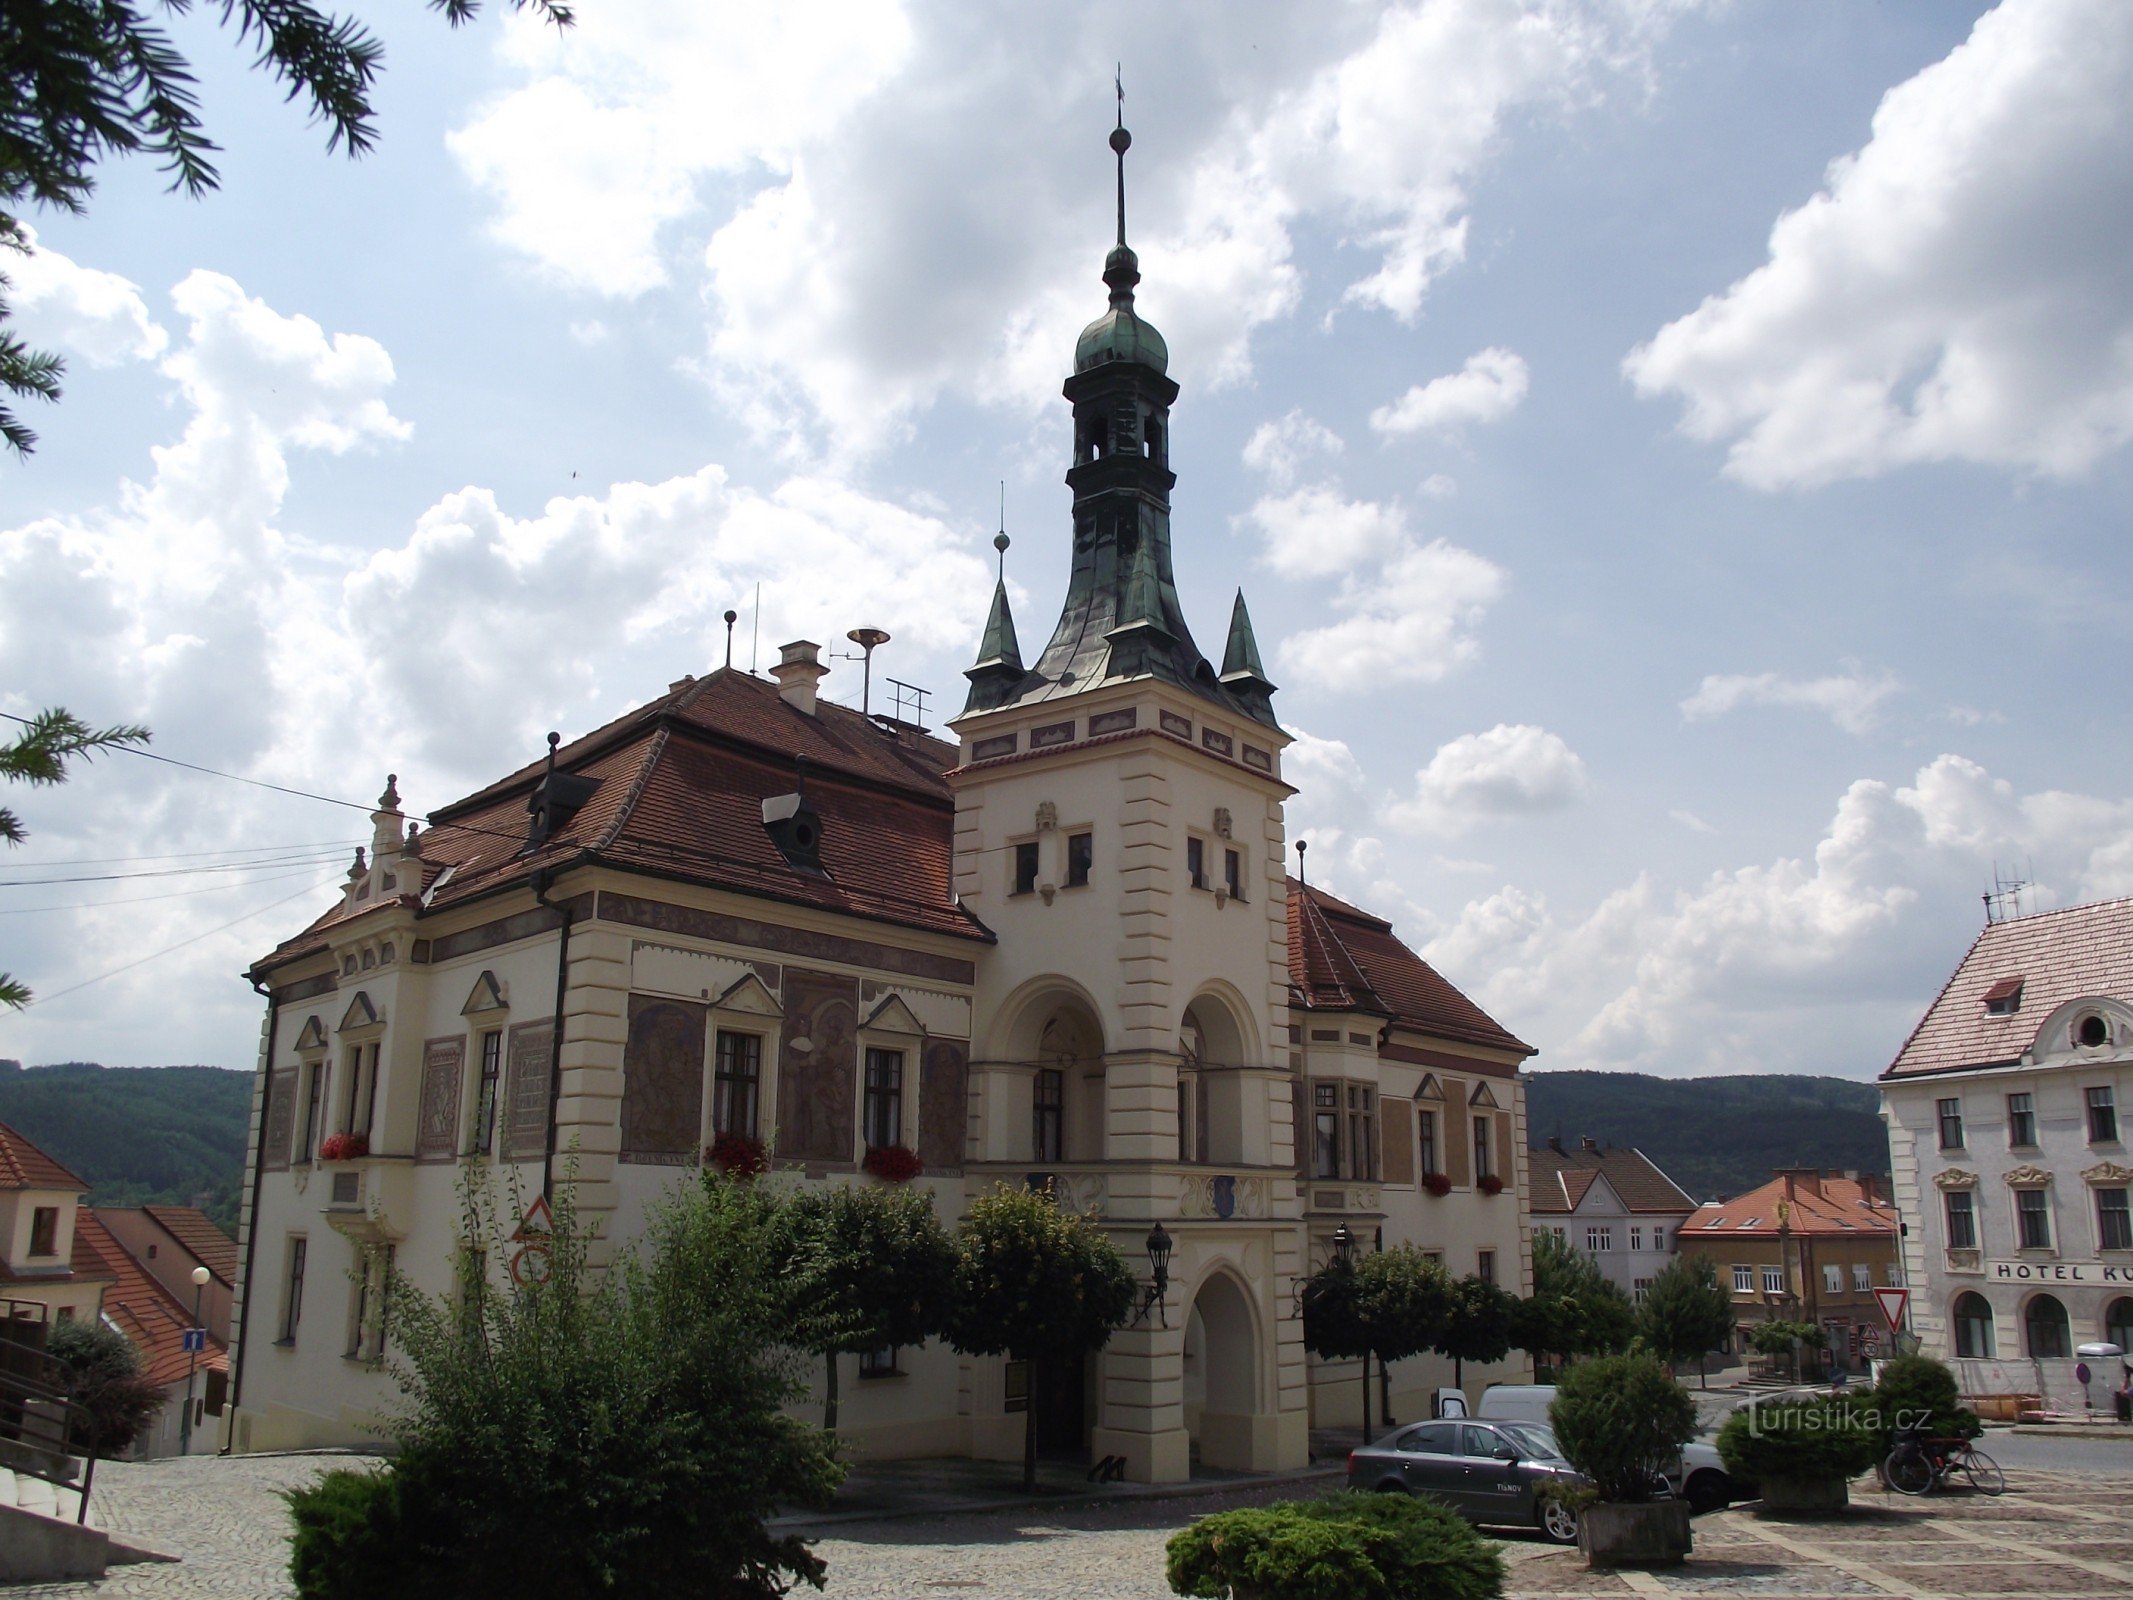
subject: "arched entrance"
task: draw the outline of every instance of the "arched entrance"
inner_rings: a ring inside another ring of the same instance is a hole
[[[2031,1358],[2063,1358],[2072,1355],[2069,1319],[2063,1303],[2049,1293],[2039,1293],[2028,1302],[2024,1312],[2027,1352]]]
[[[2104,1319],[2104,1339],[2117,1345],[2133,1357],[2133,1297],[2122,1297],[2112,1300],[2106,1308]]]
[[[1253,1471],[1253,1417],[1261,1411],[1259,1342],[1253,1308],[1244,1290],[1234,1278],[1218,1271],[1203,1282],[1188,1314],[1184,1351],[1185,1422],[1197,1457],[1204,1466]]]

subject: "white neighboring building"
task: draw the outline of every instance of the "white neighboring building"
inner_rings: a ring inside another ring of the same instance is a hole
[[[1588,1136],[1575,1147],[1566,1147],[1558,1137],[1530,1151],[1530,1213],[1533,1227],[1546,1227],[1591,1255],[1605,1277],[1640,1303],[1650,1282],[1673,1258],[1677,1230],[1695,1214],[1697,1204],[1637,1148],[1604,1147]]]
[[[2104,1340],[2133,1350],[2133,1163],[2124,1128],[2133,1063],[2133,899],[2122,899],[1988,924],[1881,1079],[1897,1202],[1909,1226],[1903,1243],[1913,1322],[1925,1353],[1956,1364],[1966,1394],[2041,1394],[2048,1404],[2081,1406],[2084,1397],[2074,1375],[2076,1346]],[[2098,1362],[2091,1392],[2099,1402],[2117,1374],[2108,1361]]]

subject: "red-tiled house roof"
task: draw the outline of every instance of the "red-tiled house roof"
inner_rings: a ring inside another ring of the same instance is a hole
[[[71,1190],[86,1193],[90,1186],[11,1127],[0,1122],[0,1189],[10,1190],[29,1189]]]
[[[421,836],[421,883],[401,882],[385,904],[410,904],[427,889],[432,909],[443,909],[503,889],[522,887],[536,870],[590,860],[634,872],[826,909],[931,932],[982,940],[991,934],[957,904],[949,883],[954,801],[941,775],[955,761],[955,747],[926,735],[884,728],[855,711],[820,700],[813,717],[782,701],[776,684],[722,668],[559,748],[555,769],[597,781],[590,800],[537,847],[529,850],[528,800],[545,775],[545,760],[436,811]],[[763,826],[761,802],[801,787],[822,818],[820,873],[796,868],[785,859]],[[376,909],[377,900],[334,908],[255,966],[257,973],[324,948],[330,934]]]
[[[1882,1080],[2017,1062],[2032,1048],[2040,1025],[2062,1004],[2088,995],[2133,1000],[2133,897],[2068,908],[1987,925],[1882,1076]],[[1988,999],[1997,1002],[2012,1009],[1987,1010]]]
[[[1753,1190],[1726,1201],[1700,1206],[1692,1220],[1677,1229],[1677,1238],[1721,1236],[1776,1238],[1780,1233],[1779,1206],[1785,1206],[1785,1226],[1791,1236],[1856,1237],[1864,1235],[1894,1235],[1899,1221],[1895,1210],[1869,1182],[1839,1176],[1787,1171]]]
[[[192,1325],[191,1310],[156,1281],[126,1250],[92,1209],[84,1206],[77,1212],[76,1253],[78,1268],[85,1252],[99,1262],[103,1274],[111,1280],[103,1292],[101,1315],[133,1343],[140,1358],[142,1377],[160,1386],[184,1381],[190,1357],[183,1347],[183,1332]],[[228,1367],[226,1348],[210,1334],[194,1370],[202,1372]]]
[[[201,1265],[205,1265],[224,1286],[234,1288],[237,1265],[236,1243],[198,1208],[155,1205],[142,1206],[142,1211]]]
[[[1367,1011],[1420,1031],[1531,1056],[1533,1049],[1510,1034],[1395,936],[1389,922],[1293,878],[1288,880],[1288,944],[1292,999],[1306,1009]]]
[[[1696,1203],[1639,1150],[1614,1147],[1564,1147],[1553,1143],[1530,1150],[1530,1208],[1534,1214],[1565,1214],[1574,1211],[1584,1199],[1596,1177],[1603,1176],[1630,1213],[1684,1214],[1696,1211]]]

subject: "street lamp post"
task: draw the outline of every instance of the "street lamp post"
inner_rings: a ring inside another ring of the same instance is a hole
[[[199,1354],[204,1341],[201,1317],[204,1289],[211,1276],[209,1269],[203,1265],[194,1268],[190,1276],[195,1287],[195,1296],[191,1328],[187,1331],[188,1367],[184,1408],[181,1418],[180,1456],[188,1455],[193,1422],[193,1401],[195,1377]]]

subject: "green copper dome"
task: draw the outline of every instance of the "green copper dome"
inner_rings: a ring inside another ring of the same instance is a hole
[[[1112,360],[1135,361],[1160,373],[1167,372],[1168,346],[1156,328],[1133,310],[1133,288],[1140,280],[1135,252],[1121,243],[1107,257],[1104,280],[1112,290],[1110,309],[1083,329],[1076,346],[1075,369],[1078,373]]]

